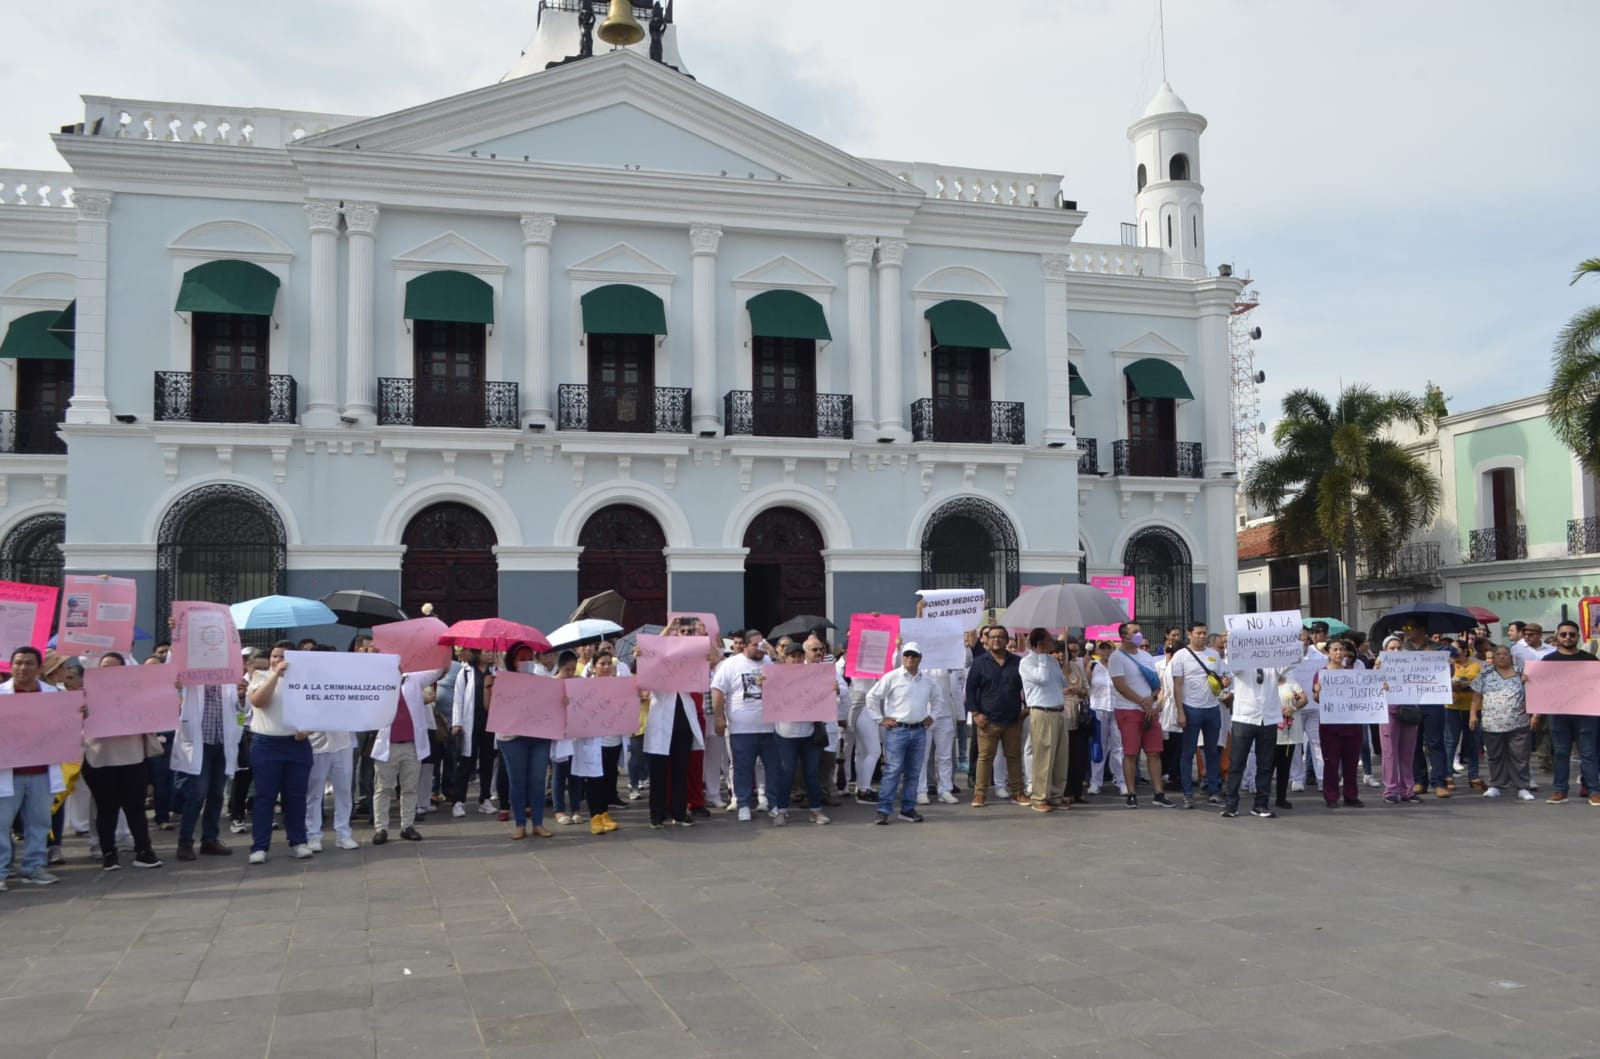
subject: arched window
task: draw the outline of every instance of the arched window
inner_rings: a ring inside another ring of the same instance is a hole
[[[488,519],[477,510],[463,503],[445,502],[428,506],[411,519],[401,539],[405,547],[401,573],[401,607],[409,614],[420,615],[424,604],[433,603],[435,615],[448,622],[497,616],[499,608],[497,559],[494,550],[498,538]]]
[[[1002,511],[989,502],[974,497],[963,497],[941,506],[929,520],[922,539],[922,564],[925,586],[932,588],[982,588],[988,594],[991,606],[1003,607],[1016,597],[1020,590],[1019,551],[1014,527]]]
[[[1190,177],[1190,171],[1189,160],[1186,154],[1178,153],[1172,156],[1169,163],[1169,179],[1175,181],[1188,181]]]
[[[1145,165],[1141,163],[1138,165],[1136,173],[1137,192],[1142,192],[1147,184],[1147,170]]]
[[[167,512],[158,531],[156,628],[164,630],[174,600],[232,603],[286,591],[286,533],[276,510],[256,492],[240,486],[221,484],[202,487],[183,495]],[[277,638],[278,630],[253,630],[242,634],[247,645],[264,646]]]
[[[826,542],[813,519],[795,508],[777,507],[764,510],[753,520],[742,539],[747,552],[744,583],[744,623],[764,631],[801,614],[826,615],[826,572],[822,553]]]
[[[1124,556],[1124,575],[1135,578],[1134,619],[1146,629],[1146,637],[1175,626],[1187,629],[1191,618],[1193,589],[1191,556],[1186,545],[1173,531],[1160,527],[1149,527],[1139,532],[1126,546]]]
[[[609,590],[614,590],[626,600],[626,615],[630,625],[666,623],[669,581],[665,555],[666,539],[658,520],[643,508],[627,504],[615,504],[603,508],[589,517],[579,534],[578,543],[582,549],[578,564],[578,600]]]
[[[28,518],[11,531],[0,545],[0,579],[60,588],[63,582],[64,560],[62,549],[65,533],[65,514],[49,513]]]

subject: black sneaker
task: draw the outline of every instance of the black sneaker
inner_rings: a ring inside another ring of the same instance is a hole
[[[1235,818],[1239,815],[1237,809],[1234,809],[1225,807],[1220,811],[1219,815],[1224,818]]]
[[[878,800],[878,792],[871,789],[865,789],[863,790],[858,790],[855,797],[858,803],[867,804],[876,804]]]
[[[405,840],[412,841],[421,841],[424,837],[413,827],[407,827],[401,831],[400,837]]]
[[[879,826],[887,826],[889,822],[889,817],[887,813],[881,812],[876,812],[873,824]]]
[[[1259,818],[1270,819],[1275,818],[1275,813],[1269,808],[1258,807],[1251,810],[1251,815]]]
[[[134,868],[159,868],[164,864],[152,851],[147,849],[136,853],[133,860]]]
[[[1295,807],[1286,799],[1278,799],[1275,804],[1279,809],[1291,810]]]
[[[680,818],[674,818],[671,822],[678,826],[685,827],[691,827],[695,826],[695,820],[690,816],[687,815]]]
[[[1129,793],[1125,798],[1125,807],[1131,809],[1138,809],[1138,803],[1137,794]]]
[[[113,851],[104,854],[102,858],[102,863],[103,871],[113,871],[120,870],[120,865],[117,852]]]
[[[1339,801],[1325,799],[1325,805],[1327,809],[1332,810],[1337,809],[1339,805]]]
[[[915,823],[923,822],[924,818],[922,814],[913,808],[909,811],[903,810],[899,813],[899,817],[903,820]]]
[[[1155,805],[1170,808],[1175,808],[1174,804],[1168,798],[1165,792],[1158,792],[1153,796],[1152,801]]]
[[[690,810],[693,816],[705,818],[709,818],[711,814],[709,809],[704,806],[696,806]]]
[[[379,829],[375,831],[371,841],[373,845],[381,845],[387,843],[388,837],[386,829]]]
[[[659,830],[663,829],[665,825],[663,821],[655,819],[652,819],[649,823],[649,828],[653,830]]]

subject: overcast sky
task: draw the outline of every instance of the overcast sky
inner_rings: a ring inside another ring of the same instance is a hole
[[[1262,412],[1269,425],[1283,393],[1300,385],[1334,392],[1340,379],[1414,390],[1437,380],[1457,412],[1543,390],[1554,334],[1574,311],[1600,301],[1600,282],[1568,287],[1574,265],[1600,253],[1600,119],[1591,75],[1600,8],[1594,0],[1405,0],[1169,0],[1166,15],[1167,76],[1180,96],[1211,123],[1202,143],[1210,263],[1230,261],[1260,289]],[[1115,243],[1120,221],[1133,219],[1132,150],[1124,134],[1163,79],[1155,0],[803,0],[678,0],[679,44],[686,63],[702,82],[859,155],[1066,174],[1065,193],[1090,214],[1081,238]],[[279,0],[265,7],[186,0],[75,0],[18,6],[5,15],[8,62],[0,66],[0,168],[63,168],[47,136],[82,115],[79,94],[378,115],[496,81],[533,32],[537,0]]]

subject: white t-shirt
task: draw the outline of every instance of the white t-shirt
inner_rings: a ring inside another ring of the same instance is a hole
[[[1097,711],[1108,712],[1113,709],[1111,676],[1108,666],[1104,664],[1095,664],[1090,675],[1090,707]]]
[[[1130,656],[1125,650],[1113,650],[1109,663],[1110,674],[1113,680],[1112,695],[1114,708],[1122,710],[1142,710],[1141,702],[1127,698],[1115,687],[1114,680],[1120,677],[1136,692],[1144,689],[1140,697],[1153,694],[1155,690],[1140,669],[1140,664],[1151,671],[1155,671],[1154,659],[1147,653],[1141,650]]]
[[[1233,686],[1234,698],[1232,709],[1232,721],[1236,723],[1276,726],[1282,719],[1282,704],[1279,693],[1280,679],[1287,671],[1282,669],[1266,668],[1259,670],[1243,670],[1235,674]],[[1302,690],[1299,685],[1291,682],[1291,690]]]
[[[1315,674],[1328,666],[1328,657],[1314,647],[1308,647],[1303,660],[1289,670],[1290,680],[1302,689],[1314,687]],[[1318,704],[1313,700],[1309,700],[1301,712],[1319,712]]]
[[[1220,656],[1214,649],[1207,647],[1193,653],[1186,647],[1172,653],[1168,669],[1175,687],[1181,687],[1180,697],[1185,708],[1215,708],[1220,704],[1209,686],[1206,668],[1221,678],[1223,662]]]
[[[757,680],[765,667],[763,662],[751,660],[742,654],[726,658],[716,670],[711,683],[711,689],[721,691],[725,699],[728,730],[731,734],[757,734],[775,732],[774,726],[762,720],[762,689]]]

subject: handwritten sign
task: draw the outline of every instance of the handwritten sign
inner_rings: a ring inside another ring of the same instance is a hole
[[[1452,673],[1449,653],[1444,651],[1402,651],[1381,652],[1378,657],[1378,666],[1388,687],[1388,702],[1393,705],[1414,704],[1449,704],[1452,700]],[[1230,638],[1230,655],[1232,650],[1232,642]]]
[[[440,637],[448,633],[449,627],[437,617],[425,616],[414,619],[375,626],[372,631],[373,642],[380,653],[399,655],[401,667],[405,672],[421,672],[442,669],[450,664],[452,655],[451,647],[439,643]]]
[[[895,615],[852,614],[850,622],[845,672],[846,677],[875,679],[897,666],[897,658],[900,618]]]
[[[193,601],[178,601],[173,604],[172,664],[177,673],[177,682],[185,686],[233,684],[242,676],[241,641],[229,607],[224,604]]]
[[[567,697],[565,737],[569,739],[629,735],[638,729],[640,700],[636,679],[630,677],[597,677],[562,681]]]
[[[1531,714],[1550,714],[1588,716],[1600,716],[1600,683],[1596,683],[1600,667],[1590,668],[1591,662],[1552,662],[1546,659],[1525,662],[1526,685],[1526,709]]]
[[[1128,620],[1135,620],[1134,608],[1136,589],[1136,578],[1129,576],[1110,576],[1098,575],[1090,578],[1089,583],[1093,586],[1100,589],[1115,601],[1122,605]],[[1116,640],[1118,635],[1116,625],[1097,625],[1087,627],[1084,634],[1086,639],[1099,640],[1103,639]]]
[[[1322,724],[1373,724],[1388,723],[1388,700],[1383,686],[1385,677],[1376,671],[1362,669],[1346,670],[1323,669],[1317,674]]]
[[[84,701],[82,692],[62,693],[29,693],[0,696],[0,768],[40,766],[82,761],[82,720],[80,712]]]
[[[170,731],[177,726],[180,704],[172,666],[153,665],[149,666],[111,666],[90,668],[85,671],[83,685],[89,713],[83,724],[83,736],[97,739],[110,737]]]
[[[1250,614],[1224,615],[1229,637],[1226,665],[1235,672],[1269,668],[1291,668],[1302,660],[1303,648],[1299,638],[1303,620],[1298,611],[1277,611]]]
[[[68,574],[64,579],[57,647],[64,654],[98,656],[113,651],[125,654],[131,652],[134,636],[134,615],[137,597],[136,583],[130,579]]]
[[[392,725],[396,714],[402,679],[399,659],[396,655],[289,651],[284,653],[289,666],[283,677],[283,723],[298,731],[370,732]]]
[[[966,667],[971,659],[963,641],[963,629],[959,619],[952,617],[925,618],[916,619],[902,619],[900,623],[901,643],[916,642],[922,650],[922,668],[947,670]]]
[[[635,667],[639,688],[660,693],[688,692],[703,693],[709,688],[710,672],[708,661],[711,641],[709,637],[687,637],[640,634],[637,643]]]
[[[564,692],[565,685],[579,681],[563,681],[544,676],[503,671],[496,674],[493,697],[486,724],[488,730],[502,736],[524,736],[549,739],[561,739],[565,737],[567,713]]]
[[[43,652],[48,639],[58,593],[58,588],[17,582],[0,581],[0,672],[10,672],[10,656],[16,647],[30,644]]]
[[[960,622],[960,632],[976,630],[981,622],[987,596],[983,590],[960,589],[925,589],[917,591],[923,600],[921,619],[952,618]]]
[[[763,670],[762,720],[766,723],[796,723],[837,720],[838,715],[838,685],[833,667],[819,664],[805,665],[770,665]]]

